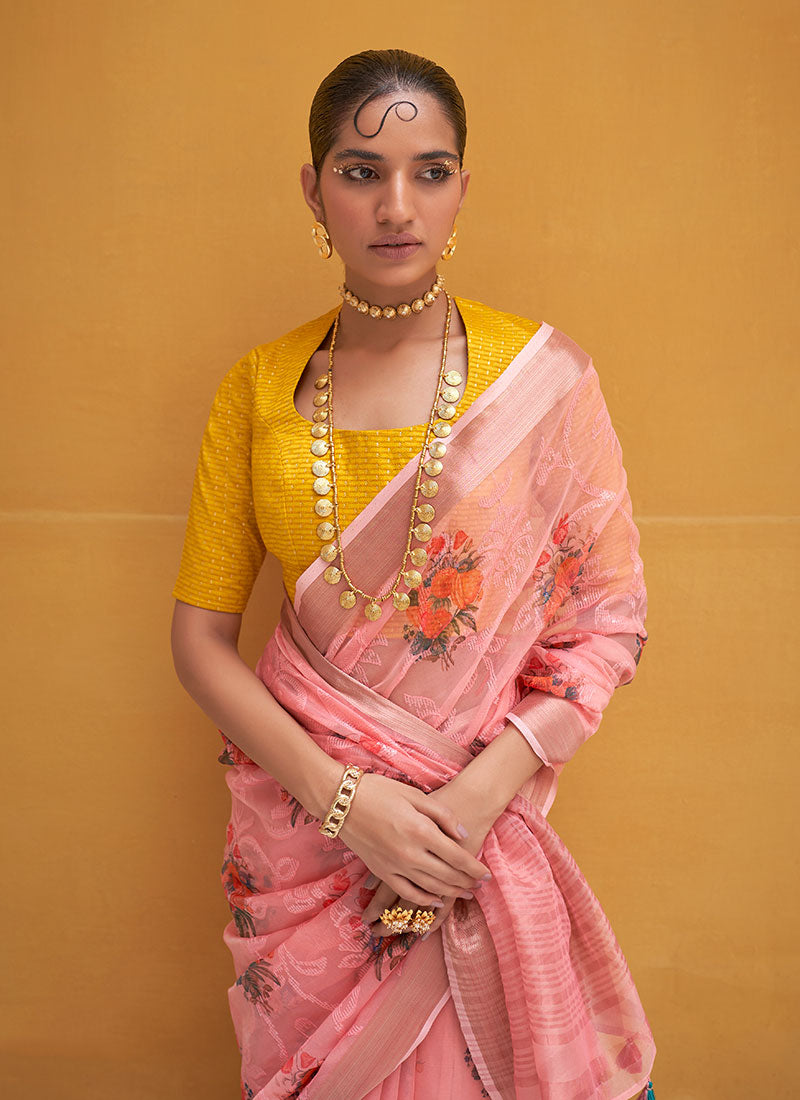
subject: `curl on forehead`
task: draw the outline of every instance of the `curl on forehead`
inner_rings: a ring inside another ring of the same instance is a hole
[[[411,122],[420,113],[424,94],[432,96],[452,126],[459,162],[463,164],[467,132],[465,104],[455,81],[443,68],[429,59],[398,49],[363,51],[344,59],[321,83],[313,99],[309,116],[309,135],[313,165],[318,174],[333,144],[351,123],[358,134],[367,138],[375,137],[383,130],[387,117]],[[386,96],[386,104],[369,109],[374,100]]]
[[[413,101],[405,99],[399,99],[388,105],[385,109],[376,130],[371,133],[363,131],[359,126],[359,117],[363,109],[376,99],[386,95],[379,90],[366,97],[358,107],[353,117],[353,124],[356,131],[360,135],[367,138],[376,137],[381,131],[389,113],[394,110],[396,117],[402,121],[412,121],[418,115],[418,107]]]

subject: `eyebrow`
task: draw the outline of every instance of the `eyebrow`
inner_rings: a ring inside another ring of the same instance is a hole
[[[333,154],[333,160],[341,160],[355,158],[377,162],[383,162],[386,158],[382,155],[372,150],[366,150],[354,148],[348,148]],[[433,150],[428,152],[415,154],[412,158],[414,162],[447,158],[460,161],[458,154],[445,150]]]

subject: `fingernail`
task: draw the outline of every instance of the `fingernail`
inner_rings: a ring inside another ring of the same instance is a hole
[[[492,876],[491,872],[487,872],[483,877],[482,875],[482,881],[486,881],[490,880],[493,876]]]
[[[463,824],[459,823],[457,827],[459,834],[464,838],[468,837],[468,832]]]
[[[438,907],[442,907],[445,903],[442,901],[434,901],[430,903],[431,907],[438,908]]]
[[[378,880],[374,874],[370,874],[367,878],[364,885],[368,888],[372,888],[377,884]]]
[[[460,892],[458,896],[465,899],[470,899],[474,898],[474,894],[471,892]]]

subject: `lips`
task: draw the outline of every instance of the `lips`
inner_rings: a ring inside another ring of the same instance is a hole
[[[411,245],[421,243],[419,239],[408,233],[401,234],[391,234],[385,235],[372,242],[370,247],[393,246]]]

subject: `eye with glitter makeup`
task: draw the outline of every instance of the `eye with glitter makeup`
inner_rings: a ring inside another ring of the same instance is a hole
[[[378,177],[371,165],[353,162],[355,163],[332,167],[334,172],[355,183],[368,183]],[[434,177],[422,177],[426,182],[435,183],[440,183],[456,173],[456,169],[451,160],[426,166],[423,172],[436,172],[441,173]],[[351,172],[360,172],[365,171],[373,174],[367,176],[350,175]]]

